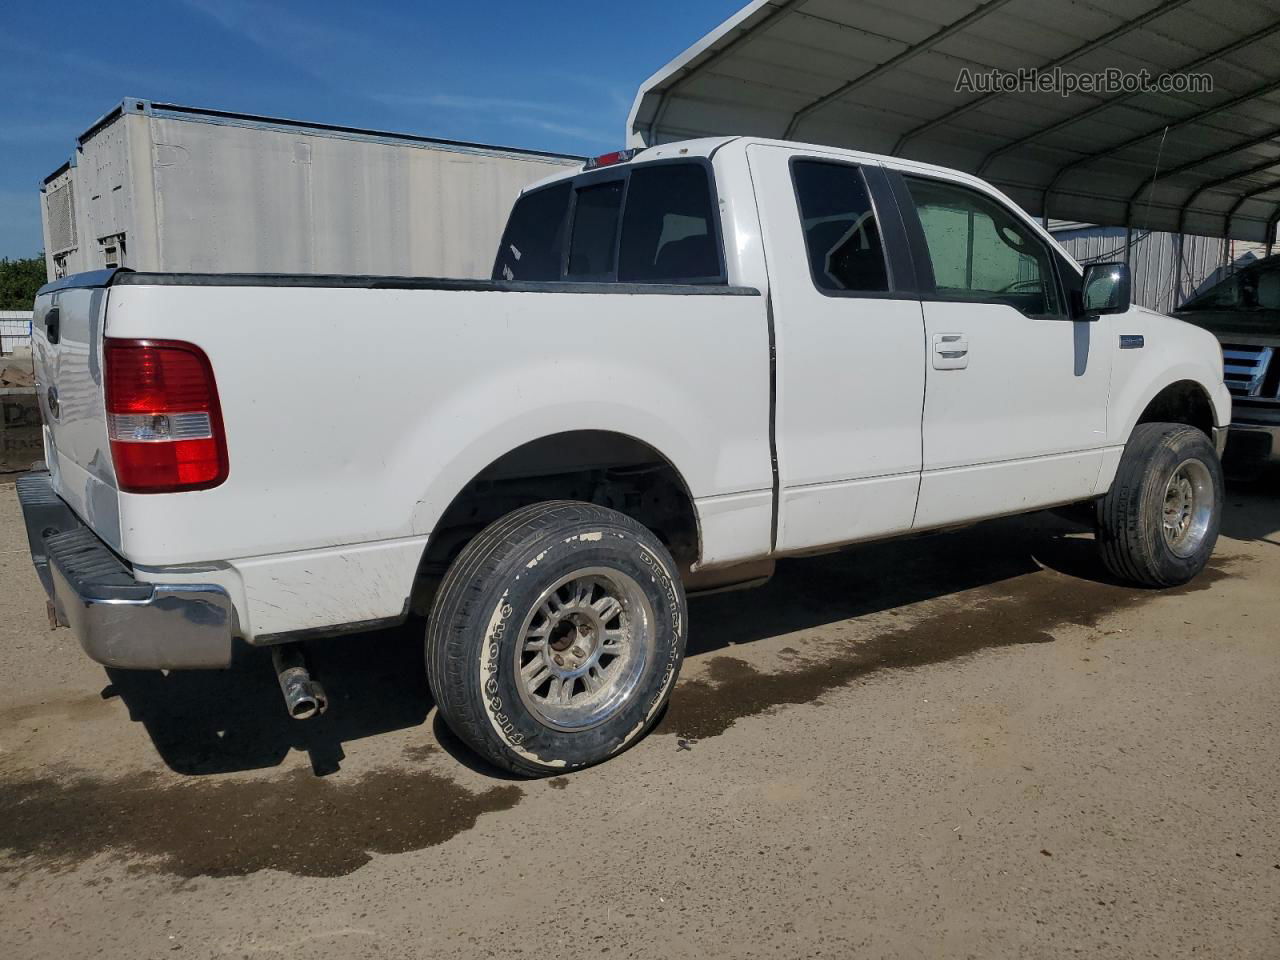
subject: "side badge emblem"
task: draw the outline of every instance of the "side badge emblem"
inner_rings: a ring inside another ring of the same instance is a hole
[[[1143,335],[1120,335],[1120,349],[1142,349],[1145,345],[1145,339]]]

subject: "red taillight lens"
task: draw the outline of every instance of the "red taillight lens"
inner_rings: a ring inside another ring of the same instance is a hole
[[[628,162],[640,151],[636,149],[628,149],[608,153],[587,159],[584,165],[584,170],[588,170],[615,165]]]
[[[180,341],[105,339],[105,388],[108,429],[118,486],[123,492],[156,493],[207,489],[225,481],[229,468],[222,419],[213,372],[207,357],[198,347]]]

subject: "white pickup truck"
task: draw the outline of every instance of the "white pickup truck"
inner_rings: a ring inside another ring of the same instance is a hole
[[[495,764],[534,777],[601,761],[630,746],[652,723],[672,691],[686,645],[686,593],[761,582],[780,558],[1081,501],[1095,501],[1099,545],[1113,574],[1151,587],[1183,583],[1200,572],[1216,542],[1224,490],[1217,446],[1232,415],[1219,346],[1208,332],[1129,304],[1128,270],[1120,263],[1081,268],[1009,199],[975,177],[899,159],[745,137],[681,142],[604,157],[527,189],[515,205],[489,282],[382,277],[99,273],[67,278],[39,292],[34,335],[48,466],[19,482],[32,553],[56,618],[72,626],[90,657],[120,669],[224,668],[239,643],[272,647],[289,711],[302,717],[325,705],[301,653],[307,638],[388,626],[425,614],[425,665],[438,709],[459,737]]]

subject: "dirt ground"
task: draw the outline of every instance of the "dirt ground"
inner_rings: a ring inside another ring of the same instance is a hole
[[[515,782],[474,762],[437,722],[421,672],[420,629],[325,642],[314,661],[335,702],[328,716],[306,724],[286,719],[266,658],[250,655],[232,672],[156,675],[107,672],[85,659],[67,630],[49,632],[11,486],[0,483],[0,957],[18,958],[279,957],[700,957],[1280,957],[1280,494],[1275,479],[1230,492],[1223,540],[1210,570],[1192,586],[1159,594],[1108,584],[1081,529],[1047,514],[785,564],[766,589],[693,601],[690,656],[671,708],[654,735],[603,767],[541,782]]]

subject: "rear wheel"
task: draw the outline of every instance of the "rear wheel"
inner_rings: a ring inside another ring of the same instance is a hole
[[[651,532],[623,514],[591,504],[558,500],[515,511],[483,530],[456,558],[438,592],[428,624],[426,654],[430,685],[444,720],[464,742],[494,763],[521,775],[538,776],[597,763],[625,749],[646,731],[671,693],[682,661],[685,643],[685,599],[673,559]]]
[[[1137,426],[1128,442],[1110,492],[1098,502],[1097,514],[1098,539],[1104,563],[1115,576],[1146,586],[1165,587],[1188,582],[1203,570],[1217,542],[1223,503],[1223,472],[1211,440],[1196,428],[1174,423],[1150,423]]]

